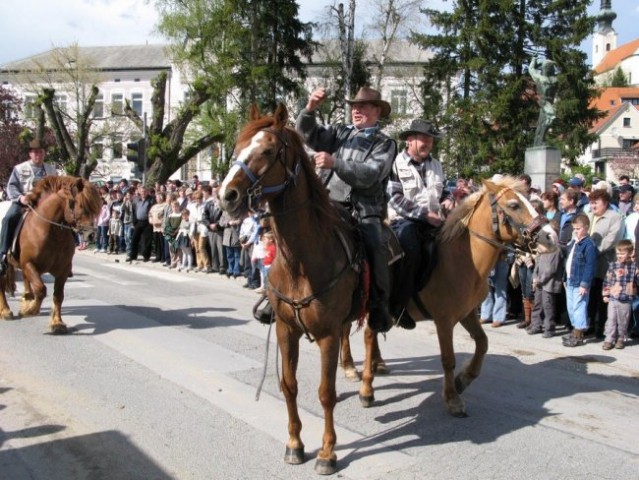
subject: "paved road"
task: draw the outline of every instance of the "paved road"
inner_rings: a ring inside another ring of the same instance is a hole
[[[315,345],[302,341],[299,377],[303,435],[309,461],[294,467],[283,463],[287,419],[282,395],[278,392],[274,343],[266,353],[268,328],[248,319],[256,295],[240,287],[242,282],[217,276],[171,272],[157,265],[116,263],[113,257],[82,252],[75,258],[75,277],[68,283],[63,314],[73,333],[65,337],[48,335],[49,298],[42,316],[0,323],[0,479],[317,479],[312,467],[322,432],[321,409],[317,397],[319,363]],[[569,351],[559,340],[528,336],[512,326],[488,330],[490,348],[482,375],[464,395],[470,417],[458,420],[448,415],[441,400],[441,371],[437,343],[432,322],[421,322],[413,333],[394,329],[381,347],[393,373],[376,379],[376,406],[362,410],[357,399],[357,385],[339,377],[337,419],[339,479],[562,479],[637,478],[639,460],[637,399],[639,395],[639,345],[604,353],[597,342]],[[460,327],[455,342],[460,364],[469,357],[474,345]],[[262,377],[265,358],[269,358],[262,396],[255,402],[256,389]],[[353,338],[356,358],[362,359],[361,333]],[[11,299],[11,307],[17,313],[17,300]]]

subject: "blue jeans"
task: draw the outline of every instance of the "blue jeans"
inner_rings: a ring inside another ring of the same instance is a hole
[[[97,228],[96,249],[102,250],[106,251],[108,246],[108,226],[98,226]]]
[[[499,260],[495,266],[488,279],[489,283],[489,289],[488,294],[481,305],[481,311],[480,315],[482,320],[488,320],[492,319],[493,322],[501,323],[505,322],[507,310],[507,293],[509,264],[503,260]]]
[[[579,286],[575,287],[568,285],[566,287],[566,305],[568,314],[572,325],[575,329],[584,330],[588,329],[588,314],[587,310],[589,298],[589,290],[586,295],[582,296],[579,293]]]
[[[230,276],[237,277],[241,275],[240,261],[241,253],[241,247],[229,247],[225,246],[224,249],[225,249],[228,266],[227,271],[227,275]]]

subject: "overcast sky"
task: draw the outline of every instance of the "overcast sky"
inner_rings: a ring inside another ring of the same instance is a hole
[[[77,42],[82,46],[121,45],[151,43],[162,43],[163,39],[153,34],[153,28],[158,18],[151,3],[145,0],[2,0],[0,11],[0,65],[46,51],[54,46],[63,47]],[[618,34],[618,46],[638,38],[639,10],[639,0],[612,0],[612,8],[618,15],[613,25]],[[322,16],[327,5],[332,4],[331,0],[298,0],[302,20],[307,21],[315,20]],[[451,5],[443,0],[430,0],[430,6]],[[592,14],[600,9],[600,0],[593,0],[591,8]],[[590,55],[592,41],[588,39],[581,46]],[[622,7],[630,10],[621,11]]]

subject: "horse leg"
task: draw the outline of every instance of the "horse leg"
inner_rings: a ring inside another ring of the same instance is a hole
[[[441,359],[444,372],[444,380],[443,397],[450,414],[456,417],[467,417],[464,403],[457,391],[455,387],[454,373],[456,364],[453,343],[453,333],[454,323],[448,320],[435,319],[441,354]]]
[[[362,382],[360,387],[359,396],[360,401],[363,407],[367,408],[373,405],[374,399],[373,383],[375,370],[374,366],[376,359],[374,358],[375,350],[379,353],[379,348],[377,340],[377,334],[371,330],[367,325],[364,330],[365,356],[362,375]]]
[[[34,316],[39,314],[42,302],[45,297],[47,292],[46,287],[42,281],[40,274],[36,270],[32,263],[28,263],[23,267],[24,287],[24,293],[22,299],[20,311],[20,315],[25,316]]]
[[[336,403],[336,377],[339,349],[339,335],[330,335],[318,340],[318,345],[320,349],[321,359],[321,380],[319,390],[319,398],[324,411],[324,431],[322,443],[322,447],[318,453],[315,466],[315,471],[320,474],[325,475],[329,475],[337,472],[337,458],[334,451],[336,442],[336,435],[334,427],[334,410]]]
[[[68,330],[66,324],[62,321],[61,312],[61,306],[64,299],[64,288],[67,278],[66,276],[55,277],[54,285],[52,315],[51,313],[50,328],[52,334],[66,334]]]
[[[460,394],[478,377],[481,371],[483,360],[488,349],[488,341],[485,332],[480,323],[475,308],[472,312],[461,321],[462,325],[475,341],[475,353],[469,362],[465,365],[457,376],[455,382],[456,391]]]
[[[371,331],[372,335],[371,343],[372,361],[372,368],[374,373],[383,375],[390,373],[390,370],[383,359],[381,353],[378,340],[379,336],[375,333]]]
[[[340,348],[341,364],[346,378],[351,381],[357,382],[361,379],[359,373],[354,365],[354,361],[352,355],[350,345],[350,335],[352,327],[352,322],[348,322],[343,325],[341,340],[341,350]]]
[[[304,460],[304,445],[301,440],[300,434],[302,426],[298,411],[296,400],[298,389],[296,374],[299,356],[299,341],[301,334],[296,331],[292,331],[288,325],[281,321],[276,321],[276,330],[282,361],[282,371],[281,388],[285,398],[289,420],[288,426],[289,436],[284,459],[286,463],[293,464],[301,464]]]
[[[8,320],[15,319],[8,304],[6,296],[6,289],[9,288],[9,281],[7,275],[0,276],[0,319]]]

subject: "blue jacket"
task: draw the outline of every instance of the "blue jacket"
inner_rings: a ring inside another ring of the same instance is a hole
[[[598,253],[597,248],[591,238],[588,236],[580,240],[576,245],[573,239],[567,247],[566,260],[566,268],[568,268],[568,258],[574,245],[575,248],[572,257],[572,262],[570,266],[570,277],[564,276],[568,286],[575,287],[583,287],[590,289],[595,273]]]

